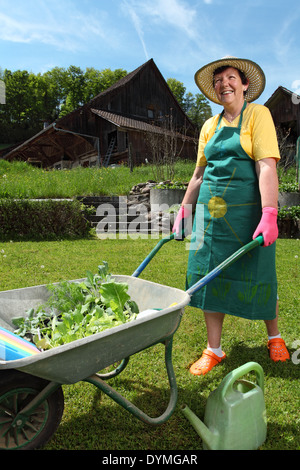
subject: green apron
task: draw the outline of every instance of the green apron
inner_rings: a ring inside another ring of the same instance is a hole
[[[223,112],[220,116],[215,133],[206,146],[204,151],[207,163],[197,202],[189,253],[186,284],[187,289],[194,284],[239,248],[252,240],[252,236],[260,220],[262,212],[260,195],[255,167],[255,163],[243,149],[240,142],[240,133],[245,103],[241,113],[238,127],[220,127]],[[275,242],[270,246],[256,248],[238,260],[216,278],[193,295],[190,304],[203,310],[221,312],[249,319],[274,319],[276,315],[277,287],[275,260]]]

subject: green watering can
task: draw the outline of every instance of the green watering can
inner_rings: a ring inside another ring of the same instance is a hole
[[[205,411],[204,424],[185,404],[182,409],[183,413],[188,419],[203,441],[203,448],[210,450],[253,450],[257,449],[262,445],[266,438],[267,430],[266,412],[264,398],[264,381],[263,368],[257,363],[253,362],[249,362],[229,373],[223,380],[217,389],[209,395]],[[256,384],[241,378],[246,374],[253,371],[256,373],[257,384]]]

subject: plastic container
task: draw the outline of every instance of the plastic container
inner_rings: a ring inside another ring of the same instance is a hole
[[[19,359],[30,356],[40,353],[39,349],[35,345],[13,333],[1,327],[0,328],[0,359],[5,361],[9,361]]]
[[[253,450],[257,449],[262,445],[266,438],[267,430],[266,412],[264,398],[264,381],[263,370],[259,364],[254,362],[249,362],[228,374],[223,380],[218,388],[211,393],[208,398],[203,423],[186,405],[182,410],[202,439],[204,449],[217,450]],[[241,378],[242,376],[252,371],[256,372],[257,384]]]

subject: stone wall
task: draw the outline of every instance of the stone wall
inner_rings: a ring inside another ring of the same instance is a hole
[[[157,185],[157,182],[151,180],[145,183],[141,183],[133,187],[127,199],[128,215],[131,212],[138,211],[141,207],[147,209],[147,213],[144,218],[147,220],[150,229],[156,228],[160,232],[164,232],[171,231],[174,221],[174,214],[169,212],[160,210],[154,212],[151,207],[150,196],[150,192],[153,187]]]
[[[87,216],[91,223],[91,225],[97,229],[102,220],[108,220],[108,216],[101,214],[99,208],[108,206],[115,210],[117,221],[112,220],[111,229],[118,232],[124,230],[124,224],[121,219],[120,214],[120,201],[122,205],[122,213],[124,217],[124,200],[127,211],[126,217],[127,223],[127,229],[130,229],[130,224],[134,227],[134,221],[138,218],[141,222],[138,230],[144,233],[147,233],[155,231],[167,233],[171,231],[174,223],[174,214],[166,211],[152,211],[150,201],[150,191],[157,183],[150,180],[145,183],[141,183],[133,187],[128,196],[114,197],[105,196],[101,197],[78,197],[79,200],[88,207],[94,207],[96,210],[96,214],[88,215]]]

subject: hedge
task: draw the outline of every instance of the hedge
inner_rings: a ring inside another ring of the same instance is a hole
[[[74,200],[52,200],[48,199],[40,200],[25,200],[0,199],[0,239],[4,241],[7,240],[53,240],[65,238],[77,238],[87,236],[91,227],[85,216],[81,202]]]

